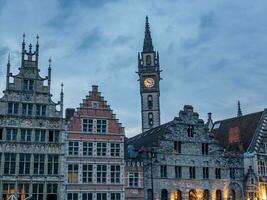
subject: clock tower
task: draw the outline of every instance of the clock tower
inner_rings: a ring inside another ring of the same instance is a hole
[[[160,87],[159,83],[161,78],[160,77],[160,71],[161,73],[159,62],[159,57],[158,52],[155,52],[153,47],[150,29],[148,19],[146,15],[145,34],[143,48],[142,52],[138,53],[138,72],[140,84],[141,104],[142,128],[142,132],[146,131],[152,128],[160,125]]]

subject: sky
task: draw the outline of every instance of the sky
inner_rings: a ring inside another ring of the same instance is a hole
[[[199,113],[201,118],[206,121],[208,112],[213,112],[213,120],[217,120],[237,116],[237,101],[240,100],[243,114],[260,111],[267,107],[267,92],[266,88],[267,76],[267,23],[266,16],[267,0],[160,0],[155,1],[151,0],[47,0],[43,1],[33,0],[0,0],[0,89],[4,90],[5,82],[5,76],[8,53],[11,53],[11,72],[16,73],[20,64],[22,33],[26,33],[26,43],[36,44],[36,35],[39,34],[40,54],[40,72],[42,76],[47,76],[48,59],[52,58],[52,92],[54,101],[59,101],[60,83],[64,82],[64,107],[78,107],[87,94],[93,84],[98,85],[101,92],[126,130],[126,135],[130,137],[141,132],[141,119],[140,96],[137,69],[137,53],[142,50],[144,34],[145,16],[148,15],[152,34],[154,49],[159,51],[162,74],[160,99],[161,103],[161,122],[165,123],[173,119],[186,104],[193,105],[194,111]]]

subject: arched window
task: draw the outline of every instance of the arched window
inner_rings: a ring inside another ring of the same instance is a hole
[[[165,189],[164,188],[161,192],[161,200],[168,200],[168,191]]]
[[[209,200],[210,198],[209,190],[205,189],[203,193],[203,200]]]
[[[229,200],[236,200],[236,195],[235,190],[230,190],[229,196]]]
[[[147,199],[149,200],[153,200],[152,197],[152,189],[148,189],[147,192]]]
[[[146,58],[146,65],[149,66],[151,65],[151,55],[147,55]]]
[[[189,191],[189,200],[197,200],[197,195],[196,190],[193,189]]]
[[[148,108],[151,109],[152,109],[153,105],[153,99],[152,95],[148,95],[147,100]]]
[[[178,191],[177,189],[176,196],[175,200],[182,200],[182,193],[179,189]]]
[[[192,125],[188,125],[187,134],[188,132],[188,137],[194,137],[194,126]]]
[[[151,113],[148,113],[148,122],[150,126],[153,126],[153,113],[149,112]]]
[[[222,194],[221,190],[217,190],[216,193],[216,200],[222,200]]]

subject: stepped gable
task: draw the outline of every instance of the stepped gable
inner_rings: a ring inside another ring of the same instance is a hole
[[[262,123],[261,122],[263,119],[263,111],[259,112],[257,112],[245,115],[227,119],[218,121],[215,122],[211,131],[214,135],[215,139],[226,149],[229,151],[238,151],[241,153],[243,153],[247,151],[258,129],[260,129]]]
[[[204,121],[201,119],[199,119],[199,114],[193,111],[193,106],[189,105],[185,105],[183,109],[179,112],[179,116],[174,118],[172,121],[166,123],[139,134],[131,138],[127,139],[127,143],[128,145],[132,145],[137,149],[156,147],[159,145],[159,141],[164,135],[168,133],[173,133],[171,132],[176,131],[172,129],[179,124],[187,124],[189,123],[193,125],[199,125],[204,127]]]
[[[108,129],[107,134],[111,133],[116,134],[124,134],[124,128],[116,117],[116,116],[113,112],[105,99],[101,96],[101,92],[98,91],[98,86],[94,85],[93,84],[92,89],[80,105],[80,107],[76,109],[68,124],[69,131],[74,132],[79,132],[82,130],[80,118],[87,117],[89,117],[97,119],[107,119],[108,121]]]

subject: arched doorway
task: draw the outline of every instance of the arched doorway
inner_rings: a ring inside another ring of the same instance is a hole
[[[216,193],[216,200],[222,200],[222,194],[221,190],[217,190]]]
[[[210,199],[210,195],[209,190],[205,189],[203,193],[203,200],[209,200]]]
[[[161,200],[168,200],[168,191],[165,189],[164,188],[161,192]]]
[[[197,194],[196,190],[193,189],[189,191],[189,200],[197,200]]]
[[[182,192],[179,190],[177,190],[176,195],[176,199],[174,200],[182,200]]]
[[[236,200],[236,196],[235,189],[234,191],[233,189],[229,191],[229,200]]]

